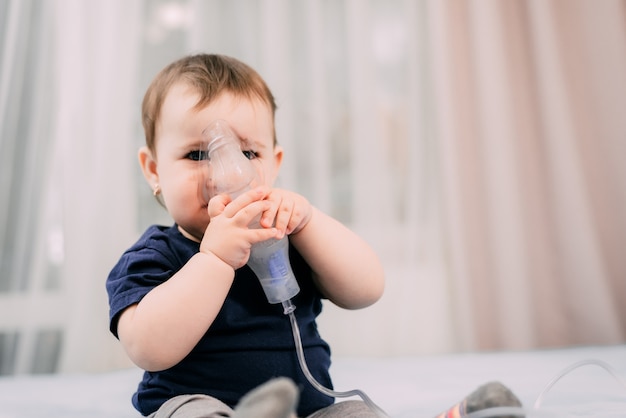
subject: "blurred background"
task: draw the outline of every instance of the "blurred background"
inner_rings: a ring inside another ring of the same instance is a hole
[[[109,269],[150,223],[172,224],[141,176],[136,155],[143,141],[139,107],[149,82],[162,67],[188,53],[206,52],[231,55],[258,69],[278,99],[277,133],[286,153],[279,186],[293,189],[365,237],[382,257],[387,276],[386,294],[378,304],[362,311],[344,311],[326,304],[319,328],[337,356],[401,356],[485,350],[520,350],[578,345],[624,344],[626,333],[626,0],[0,0],[0,374],[103,371],[130,365],[108,328],[108,305],[104,285]]]

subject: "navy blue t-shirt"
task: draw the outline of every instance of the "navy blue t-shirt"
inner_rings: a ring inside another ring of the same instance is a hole
[[[222,308],[212,325],[189,355],[172,368],[157,372],[145,372],[133,399],[134,407],[144,415],[155,412],[165,401],[177,395],[202,393],[212,396],[233,407],[243,395],[273,377],[284,376],[291,378],[300,388],[299,416],[306,416],[333,403],[333,399],[320,393],[309,384],[299,367],[289,319],[282,312],[282,306],[269,304],[255,275],[249,267],[245,266],[235,271],[235,279]],[[167,280],[185,265],[190,258],[199,251],[199,244],[184,237],[175,225],[171,227],[151,226],[133,246],[124,253],[109,275],[106,284],[110,307],[110,330],[117,338],[117,323],[120,313],[129,306],[138,302],[152,289]],[[330,348],[318,333],[315,319],[322,309],[321,295],[313,283],[311,269],[294,248],[290,247],[290,261],[301,290],[293,299],[307,363],[313,376],[324,386],[333,388],[328,371],[330,366]],[[211,271],[206,271],[207,280],[211,280]]]

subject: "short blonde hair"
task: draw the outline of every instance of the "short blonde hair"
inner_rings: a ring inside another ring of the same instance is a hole
[[[234,58],[222,55],[212,54],[198,54],[184,57],[170,64],[158,73],[149,86],[145,94],[142,105],[142,122],[145,134],[146,145],[154,154],[155,150],[155,132],[164,100],[171,87],[175,84],[182,81],[197,89],[201,97],[195,107],[201,108],[207,105],[224,92],[229,92],[237,96],[248,98],[258,98],[269,106],[271,110],[273,125],[276,109],[276,105],[274,97],[264,80],[253,68]],[[276,136],[274,131],[274,143],[276,143]]]

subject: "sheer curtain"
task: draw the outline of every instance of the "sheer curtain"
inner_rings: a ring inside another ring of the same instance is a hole
[[[0,185],[0,373],[104,370],[129,364],[108,328],[104,279],[115,261],[149,224],[172,222],[151,195],[138,170],[135,151],[143,141],[139,113],[143,92],[158,70],[181,55],[202,51],[233,55],[257,68],[273,90],[278,100],[277,132],[286,153],[279,186],[293,188],[364,236],[380,254],[389,280],[384,298],[372,308],[348,313],[327,304],[319,328],[337,355],[407,355],[483,349],[517,349],[578,344],[620,343],[626,341],[626,220],[626,171],[620,160],[626,153],[626,23],[625,1],[545,0],[518,1],[386,0],[297,1],[283,0],[137,0],[131,1],[11,0],[0,4]]]
[[[65,371],[98,370],[121,357],[118,344],[108,335],[108,305],[103,286],[107,273],[120,255],[120,249],[129,245],[135,239],[135,181],[136,148],[133,141],[134,128],[138,121],[136,83],[139,65],[142,3],[117,1],[87,2],[79,0],[56,0],[56,69],[58,94],[54,109],[56,117],[54,135],[59,176],[59,191],[62,195],[63,261],[63,292],[68,306],[64,324],[65,328],[64,344],[58,367]]]
[[[140,2],[90,2],[67,0],[45,1],[27,0],[2,2],[2,89],[0,95],[0,126],[2,130],[2,209],[0,216],[2,232],[0,292],[0,371],[4,374],[58,371],[103,370],[124,360],[120,348],[107,334],[107,304],[103,280],[122,249],[135,238],[135,149],[133,138],[136,110],[136,68],[139,61]]]
[[[626,155],[626,120],[622,114],[626,106],[626,5],[622,0],[594,2],[578,1],[433,2],[429,11],[429,25],[434,45],[431,64],[437,90],[438,135],[442,165],[451,280],[461,347],[472,349],[516,349],[574,344],[623,343],[626,337],[626,260],[621,254],[626,245],[626,170],[619,157]]]
[[[34,1],[3,3],[0,7],[0,23],[2,42],[0,80],[0,229],[0,345],[0,374],[8,374],[28,368],[33,371],[47,371],[45,361],[39,362],[34,358],[57,357],[60,347],[60,337],[57,326],[61,319],[56,315],[24,315],[23,310],[31,310],[34,303],[44,306],[47,300],[40,295],[42,290],[54,290],[57,286],[54,265],[44,266],[32,262],[32,258],[41,258],[46,251],[44,232],[41,226],[46,216],[37,210],[47,202],[41,192],[48,165],[47,155],[51,149],[50,143],[39,139],[48,135],[51,119],[47,111],[53,95],[53,74],[36,70],[39,66],[48,68],[52,60],[49,53],[51,24],[44,16],[50,10],[47,6]],[[24,26],[22,22],[32,22],[32,27]],[[37,353],[36,346],[46,346]],[[43,327],[34,326],[35,321],[41,323]],[[31,48],[39,52],[33,54]]]

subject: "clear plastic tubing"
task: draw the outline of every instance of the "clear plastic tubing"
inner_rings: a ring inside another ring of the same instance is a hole
[[[318,382],[312,375],[309,370],[305,360],[303,347],[295,313],[295,307],[290,299],[282,303],[284,310],[284,314],[288,315],[291,325],[298,358],[300,366],[306,378],[313,387],[320,392],[328,396],[337,398],[338,397],[344,398],[346,397],[359,396],[367,406],[371,409],[381,418],[388,418],[390,417],[363,392],[357,389],[343,392],[334,391],[327,388]]]

